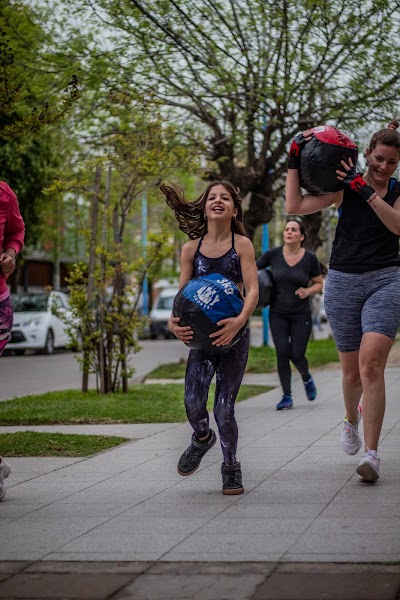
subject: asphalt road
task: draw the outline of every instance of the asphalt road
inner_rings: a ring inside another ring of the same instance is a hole
[[[0,400],[4,400],[25,395],[65,389],[80,389],[81,383],[81,372],[74,353],[67,351],[60,351],[50,356],[35,354],[20,356],[1,356],[0,361]],[[147,373],[160,364],[179,361],[181,357],[187,358],[188,348],[178,340],[145,340],[141,341],[142,350],[133,356],[131,361],[136,370],[133,381],[138,381]],[[90,387],[95,387],[95,379],[92,375],[89,383]]]
[[[30,354],[22,356],[1,356],[0,361],[0,401],[31,394],[35,394],[58,390],[71,389],[81,389],[81,372],[74,353],[67,351],[58,351],[54,355],[48,356],[36,354]],[[141,340],[142,351],[132,356],[131,362],[136,370],[133,381],[140,382],[144,375],[160,364],[176,362],[187,357],[189,349],[179,341],[175,339],[165,340]],[[263,334],[261,320],[251,320],[251,346],[261,346]],[[329,334],[329,328],[325,323],[320,331],[314,326],[314,335],[316,339],[326,338]],[[94,388],[96,384],[94,376],[90,376],[89,386]],[[269,334],[269,344],[272,345],[272,338]]]

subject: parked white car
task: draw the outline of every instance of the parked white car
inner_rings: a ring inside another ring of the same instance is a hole
[[[67,324],[62,317],[68,318],[70,310],[69,300],[67,295],[61,292],[51,291],[53,292],[10,294],[14,312],[14,319],[11,338],[5,349],[13,350],[18,354],[24,354],[25,350],[30,349],[38,350],[45,354],[52,354],[55,348],[67,346],[70,340],[67,331]]]
[[[167,323],[172,311],[174,298],[178,292],[178,287],[174,288],[166,288],[162,290],[155,301],[149,316],[150,318],[150,335],[152,339],[156,339],[160,334],[167,339],[175,337],[168,328]]]

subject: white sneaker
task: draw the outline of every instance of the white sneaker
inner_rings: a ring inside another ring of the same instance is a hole
[[[378,456],[376,451],[372,450],[369,450],[362,455],[362,456],[359,464],[356,471],[362,480],[372,482],[379,480],[379,473],[380,459]]]
[[[344,420],[344,424],[343,429],[341,436],[341,440],[342,448],[344,452],[350,455],[354,455],[361,449],[362,441],[358,431],[358,426],[360,422],[361,418],[361,404],[358,407],[358,413],[357,424],[355,425],[349,422],[345,416]]]
[[[0,464],[0,500],[1,502],[4,498],[6,494],[6,489],[4,485],[4,479],[5,479],[9,476],[10,472],[10,466],[2,459],[1,463]]]

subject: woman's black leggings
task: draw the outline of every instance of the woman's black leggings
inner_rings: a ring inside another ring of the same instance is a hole
[[[231,349],[211,355],[199,350],[191,350],[188,359],[185,378],[185,406],[188,419],[197,437],[202,439],[209,434],[209,417],[207,409],[207,402],[209,389],[212,378],[216,372],[216,386],[214,402],[214,415],[218,428],[223,457],[226,464],[234,464],[236,460],[236,454],[238,438],[238,429],[235,417],[235,401],[240,387],[247,362],[249,346],[249,329],[246,329],[241,338]]]
[[[274,312],[270,312],[269,317],[269,323],[276,351],[277,359],[278,372],[284,395],[291,393],[291,375],[290,360],[296,366],[302,377],[303,381],[309,380],[310,376],[308,364],[305,353],[312,329],[311,311],[301,313],[286,315],[278,314]]]

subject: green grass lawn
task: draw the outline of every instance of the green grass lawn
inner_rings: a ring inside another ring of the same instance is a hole
[[[72,424],[83,423],[148,423],[181,422],[185,421],[186,417],[183,400],[183,384],[171,383],[166,385],[158,384],[133,386],[127,394],[123,393],[100,395],[92,391],[85,394],[77,390],[60,391],[25,397],[0,403],[0,424],[5,425],[26,425],[66,423]],[[239,392],[238,401],[272,390],[271,386],[255,385],[242,385]],[[208,408],[212,409],[212,399],[215,389],[215,384],[211,384]]]
[[[335,343],[332,339],[325,339],[321,340],[312,340],[308,343],[306,355],[309,362],[310,368],[319,367],[332,362],[339,362],[339,359]],[[246,372],[251,373],[260,373],[276,371],[276,358],[275,349],[270,347],[251,347]]]
[[[322,340],[310,341],[307,348],[307,356],[311,368],[322,366],[331,362],[338,362],[339,360],[335,344],[331,338]],[[265,346],[261,347],[251,347],[246,371],[248,373],[263,373],[276,371],[276,356],[274,348]],[[161,365],[147,375],[147,379],[176,379],[183,378],[185,374],[186,364],[184,360],[179,362]]]
[[[24,431],[22,432],[0,434],[0,447],[3,455],[9,457],[40,456],[49,456],[80,457],[92,455],[130,440],[127,438],[112,436],[84,435],[41,432]]]

